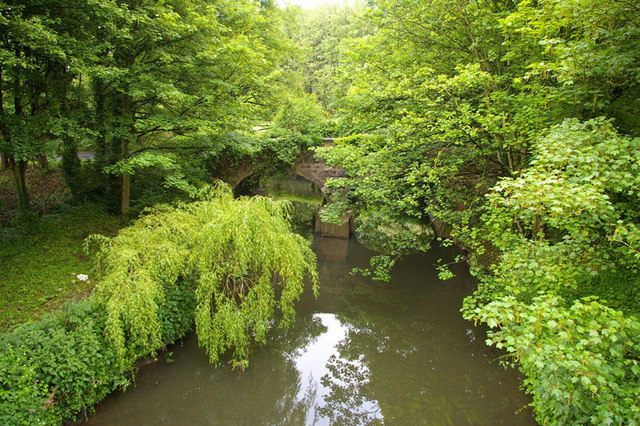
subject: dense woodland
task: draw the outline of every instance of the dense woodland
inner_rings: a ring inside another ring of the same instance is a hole
[[[447,234],[440,243],[458,245],[479,284],[460,311],[466,319],[489,326],[487,343],[506,350],[505,362],[520,368],[540,424],[635,424],[640,422],[640,55],[640,4],[623,0],[372,0],[306,10],[264,1],[190,0],[1,0],[0,5],[0,149],[5,186],[10,184],[17,202],[0,229],[0,242],[9,246],[39,228],[28,171],[61,174],[66,190],[57,208],[95,203],[121,218],[124,227],[116,238],[93,236],[86,241],[86,250],[95,252],[97,281],[92,295],[40,320],[16,327],[0,338],[0,419],[6,424],[56,424],[85,413],[108,393],[129,383],[135,360],[156,352],[194,327],[213,364],[230,358],[234,367],[247,368],[251,346],[264,341],[276,315],[281,327],[290,321],[305,278],[316,281],[315,259],[304,238],[289,232],[290,206],[263,197],[234,199],[229,187],[213,181],[248,160],[266,176],[285,175],[304,149],[315,149],[316,155],[347,174],[328,183],[333,191],[322,218],[336,222],[347,210],[354,212],[360,232],[377,238],[380,253],[362,273],[384,281],[401,255],[430,249],[422,233],[435,220],[446,224]],[[96,152],[93,161],[79,160],[78,151]],[[333,147],[320,147],[323,137],[337,137]],[[440,264],[441,279],[451,276],[448,265]]]

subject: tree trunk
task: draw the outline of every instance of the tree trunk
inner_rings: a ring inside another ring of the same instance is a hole
[[[48,159],[44,148],[46,144],[46,138],[44,133],[41,129],[40,132],[39,138],[41,141],[40,152],[33,158],[34,162],[37,162],[42,170],[47,171],[48,169]],[[32,117],[37,116],[40,112],[40,104],[39,99],[41,92],[41,88],[42,86],[32,82],[31,109],[30,113]]]
[[[28,163],[26,160],[22,159],[17,161],[14,155],[9,155],[9,166],[13,173],[16,185],[16,190],[18,198],[18,207],[21,215],[26,216],[31,209],[27,190],[25,176]],[[19,74],[16,66],[16,73],[14,79],[14,109],[15,115],[19,117],[21,123],[24,112],[22,102]],[[8,137],[6,129],[2,136]],[[20,52],[16,52],[17,57],[20,57]]]
[[[48,158],[46,154],[42,154],[38,156],[38,162],[42,170],[49,171],[49,167]]]
[[[66,186],[69,188],[72,198],[77,199],[82,193],[83,185],[80,160],[77,154],[77,142],[72,138],[66,135],[62,139],[62,164],[61,166]]]
[[[121,97],[101,78],[97,77],[92,79],[93,94],[95,107],[94,112],[94,126],[97,133],[96,142],[96,150],[93,165],[95,172],[98,177],[98,185],[104,196],[104,201],[111,212],[121,212],[121,177],[104,172],[105,167],[113,165],[121,159],[122,150],[121,138],[118,131],[113,132],[115,125],[110,119],[121,117],[121,108],[120,101]]]
[[[131,175],[128,173],[124,173],[122,177],[122,189],[121,212],[121,220],[124,222],[128,222],[130,218],[129,210],[130,206],[130,189]]]
[[[110,153],[107,145],[106,128],[106,120],[105,111],[107,95],[107,87],[103,80],[97,77],[92,80],[94,101],[95,106],[94,113],[94,125],[97,133],[96,142],[96,149],[94,161],[94,166],[98,174],[102,174],[105,166],[110,165],[109,160]]]
[[[133,138],[135,133],[134,122],[133,103],[131,97],[126,94],[123,98],[123,103],[122,108],[124,117],[130,127],[130,133],[129,137],[125,136],[122,141],[122,158],[125,162],[130,156],[130,138]],[[122,186],[121,209],[121,220],[124,222],[128,222],[130,218],[129,210],[130,206],[130,193],[131,175],[125,171],[122,176]]]
[[[27,166],[27,161],[20,161],[16,162],[15,158],[11,156],[8,161],[11,169],[13,173],[16,185],[16,189],[18,198],[18,207],[21,214],[26,215],[30,210],[30,205],[26,185],[25,174]]]
[[[73,137],[69,136],[70,132],[66,131],[62,139],[62,169],[65,182],[70,191],[73,198],[76,199],[82,194],[83,184],[81,170],[81,163],[77,153],[77,141]],[[68,92],[67,82],[61,79],[63,85],[60,97],[61,99],[61,112],[64,118],[71,116],[67,90]]]
[[[0,63],[0,138],[6,138],[6,131],[3,124],[4,116],[4,98],[3,75],[3,70],[2,63]],[[0,166],[2,171],[8,170],[9,165],[9,160],[7,152],[0,151]]]

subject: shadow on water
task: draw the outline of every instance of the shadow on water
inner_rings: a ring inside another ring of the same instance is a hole
[[[114,394],[97,407],[97,414],[89,419],[89,424],[102,425],[311,424],[429,424],[519,425],[535,424],[530,409],[524,408],[531,400],[518,389],[519,380],[514,370],[501,367],[496,360],[501,354],[484,345],[484,330],[462,319],[459,310],[463,297],[472,292],[473,282],[463,265],[459,264],[456,277],[448,282],[439,281],[433,264],[440,258],[451,259],[456,255],[453,250],[435,247],[428,255],[405,257],[394,269],[391,283],[378,283],[349,274],[350,268],[365,266],[371,253],[353,240],[326,240],[316,238],[315,245],[321,282],[320,297],[316,300],[308,290],[298,305],[296,324],[288,330],[273,330],[268,344],[252,352],[249,369],[241,374],[226,367],[211,367],[192,334],[174,349],[173,363],[160,361],[142,368],[134,385],[127,392]]]

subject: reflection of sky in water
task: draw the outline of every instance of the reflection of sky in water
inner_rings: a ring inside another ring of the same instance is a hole
[[[310,397],[315,399],[307,413],[306,420],[307,424],[331,424],[334,419],[334,411],[348,411],[356,418],[372,420],[382,418],[378,402],[374,400],[362,399],[360,387],[369,384],[370,371],[364,363],[364,355],[357,360],[350,360],[342,358],[338,348],[339,344],[347,338],[349,328],[341,323],[339,319],[333,314],[327,313],[315,313],[312,318],[319,319],[326,330],[307,346],[297,351],[294,355],[294,361],[300,377],[300,388],[297,396],[298,402]],[[350,398],[339,402],[340,407],[335,407],[336,398],[332,398],[332,393],[335,397],[335,388],[346,389],[361,398]],[[344,377],[335,373],[346,370],[329,367],[341,364],[356,373],[357,383],[353,383],[354,377],[350,375]],[[332,399],[331,408],[327,403],[327,399]],[[325,413],[331,413],[331,418],[326,417]]]

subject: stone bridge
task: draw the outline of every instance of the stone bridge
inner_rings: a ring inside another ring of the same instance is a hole
[[[301,177],[311,182],[317,186],[323,194],[326,203],[328,197],[326,183],[329,178],[343,177],[345,174],[343,170],[337,169],[329,166],[320,160],[316,159],[312,151],[305,150],[300,156],[295,166],[290,169],[291,173]],[[348,238],[352,232],[355,225],[350,214],[346,214],[342,219],[342,225],[330,224],[322,222],[319,215],[316,218],[315,231],[324,237],[337,238],[343,239]],[[233,171],[228,171],[223,180],[227,183],[235,190],[238,185],[246,179],[258,173],[253,162],[240,163]],[[333,143],[333,139],[324,139],[323,146],[331,146]]]
[[[331,167],[316,159],[311,151],[305,150],[300,156],[295,166],[291,169],[291,173],[301,177],[313,183],[326,195],[327,191],[326,185],[327,179],[346,176],[342,170]],[[244,180],[256,173],[256,168],[252,162],[240,163],[237,168],[223,179],[227,183],[234,189]],[[331,146],[333,143],[333,139],[324,139],[323,146]]]

